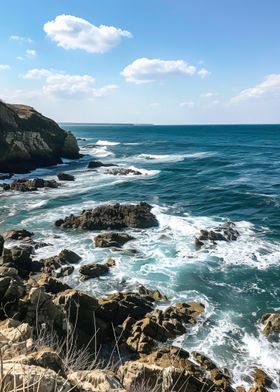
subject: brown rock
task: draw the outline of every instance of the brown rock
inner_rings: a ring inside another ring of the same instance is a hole
[[[94,263],[90,264],[84,265],[81,266],[79,272],[80,270],[81,280],[84,281],[93,278],[97,278],[108,273],[109,271],[109,267],[105,264],[99,264]]]
[[[120,233],[113,232],[109,233],[104,233],[99,235],[94,238],[95,246],[104,248],[107,247],[122,247],[125,243],[134,239],[135,238],[131,236],[126,233]]]
[[[280,332],[280,313],[268,313],[263,315],[260,321],[262,325],[263,326],[262,331],[265,336],[269,336],[271,334],[275,333],[279,334]]]

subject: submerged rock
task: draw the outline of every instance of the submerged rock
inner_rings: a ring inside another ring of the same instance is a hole
[[[93,230],[115,230],[127,228],[147,228],[157,226],[158,222],[155,216],[151,212],[152,206],[144,202],[135,205],[131,204],[121,204],[103,205],[91,210],[85,210],[79,215],[70,215],[64,219],[60,219],[55,222],[56,226],[66,229]]]
[[[3,190],[8,191],[29,192],[32,191],[36,191],[40,188],[56,188],[60,185],[54,180],[47,180],[39,178],[35,178],[37,179],[20,179],[16,180],[10,184],[6,184],[2,185]]]
[[[236,228],[236,226],[234,222],[225,222],[227,223],[218,226],[218,227],[214,228],[211,230],[202,230],[200,231],[200,235],[196,238],[195,239],[195,245],[197,249],[201,248],[204,244],[205,242],[209,241],[215,244],[216,241],[236,241],[240,234]]]
[[[107,167],[118,166],[118,165],[107,163],[108,164],[103,163],[100,161],[90,161],[88,165],[89,170],[90,169],[94,169],[102,167]]]
[[[76,178],[72,175],[68,173],[62,172],[60,174],[59,172],[57,176],[60,181],[74,181],[75,179]]]
[[[134,237],[133,237],[126,233],[120,233],[112,232],[110,233],[103,233],[99,235],[94,238],[95,246],[104,248],[107,247],[115,247],[119,248],[129,241],[134,240]]]

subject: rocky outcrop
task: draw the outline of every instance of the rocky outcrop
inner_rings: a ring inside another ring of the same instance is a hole
[[[79,149],[75,137],[69,132],[64,131],[52,120],[45,117],[29,106],[21,105],[8,105],[0,101],[0,172],[12,172],[23,173],[39,167],[54,165],[62,162],[60,158],[79,159]]]
[[[40,188],[58,188],[59,184],[54,180],[47,180],[39,178],[34,178],[36,179],[20,179],[16,180],[10,184],[3,184],[2,186],[3,190],[7,191],[11,191],[28,192],[36,191]]]
[[[91,169],[96,169],[102,167],[107,167],[118,166],[118,165],[107,163],[108,164],[103,163],[100,161],[90,161],[88,164],[88,168]]]
[[[125,204],[103,205],[91,210],[85,210],[79,215],[70,215],[64,219],[60,219],[55,222],[56,226],[66,229],[91,230],[117,230],[127,228],[147,228],[158,225],[158,221],[151,211],[152,207],[148,204],[143,202],[135,205],[129,204]]]
[[[219,227],[214,228],[211,230],[201,230],[199,236],[195,238],[195,244],[197,248],[198,249],[208,242],[215,244],[217,240],[218,241],[236,241],[237,239],[240,235],[238,231],[234,222],[225,222],[227,223],[217,226]]]
[[[109,271],[109,266],[105,264],[103,264],[91,263],[93,264],[89,264],[81,266],[79,272],[80,270],[80,277],[81,281],[85,281],[92,278],[97,278],[108,273]]]
[[[126,168],[114,168],[105,171],[105,174],[125,176],[126,175],[134,175],[139,176],[137,175],[142,175],[142,173],[140,171],[132,169]]]
[[[119,248],[129,241],[133,240],[135,238],[126,233],[118,233],[112,232],[110,233],[103,233],[99,235],[94,238],[94,242],[96,247],[100,247],[104,248],[109,247],[115,247]]]
[[[60,174],[59,172],[57,176],[60,181],[74,181],[75,179],[76,178],[72,175],[68,173],[62,172]]]

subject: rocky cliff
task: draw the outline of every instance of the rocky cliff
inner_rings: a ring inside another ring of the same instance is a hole
[[[14,105],[6,104],[0,101],[0,172],[25,172],[39,167],[48,166],[61,163],[61,158],[65,158],[74,159],[79,158],[79,149],[75,137],[70,133],[62,129],[52,120],[39,113],[31,107],[23,105]]]

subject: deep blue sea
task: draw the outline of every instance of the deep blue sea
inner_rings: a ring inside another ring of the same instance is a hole
[[[108,276],[82,283],[78,280],[78,265],[74,276],[67,278],[71,284],[100,296],[116,290],[135,289],[141,284],[158,289],[168,296],[173,303],[188,300],[198,300],[206,304],[206,315],[197,326],[174,342],[190,351],[194,350],[202,352],[233,372],[235,383],[247,383],[246,375],[252,367],[260,366],[276,380],[276,387],[280,389],[280,343],[266,338],[261,334],[258,320],[264,312],[280,312],[280,125],[228,126],[152,126],[63,124],[64,129],[70,130],[80,139],[81,153],[86,155],[78,161],[66,161],[57,167],[36,170],[28,176],[45,176],[53,178],[59,171],[69,171],[75,175],[76,181],[54,190],[45,190],[28,194],[1,194],[1,231],[17,226],[30,229],[50,243],[49,247],[39,249],[36,258],[54,254],[66,247],[75,251],[83,257],[82,263],[102,262],[110,255],[118,262]],[[145,201],[152,204],[161,226],[146,231],[131,230],[137,241],[126,244],[124,252],[112,252],[107,249],[95,249],[92,242],[95,233],[74,233],[64,232],[54,227],[54,220],[103,203],[116,202],[134,202]],[[241,235],[237,241],[229,243],[222,242],[196,251],[193,240],[200,229],[211,228],[229,220],[234,221]],[[134,168],[141,171],[141,176],[116,176],[105,174],[105,167],[95,171],[87,170],[87,163],[93,159],[115,163],[124,167]],[[136,255],[131,252],[132,248],[137,250]]]

